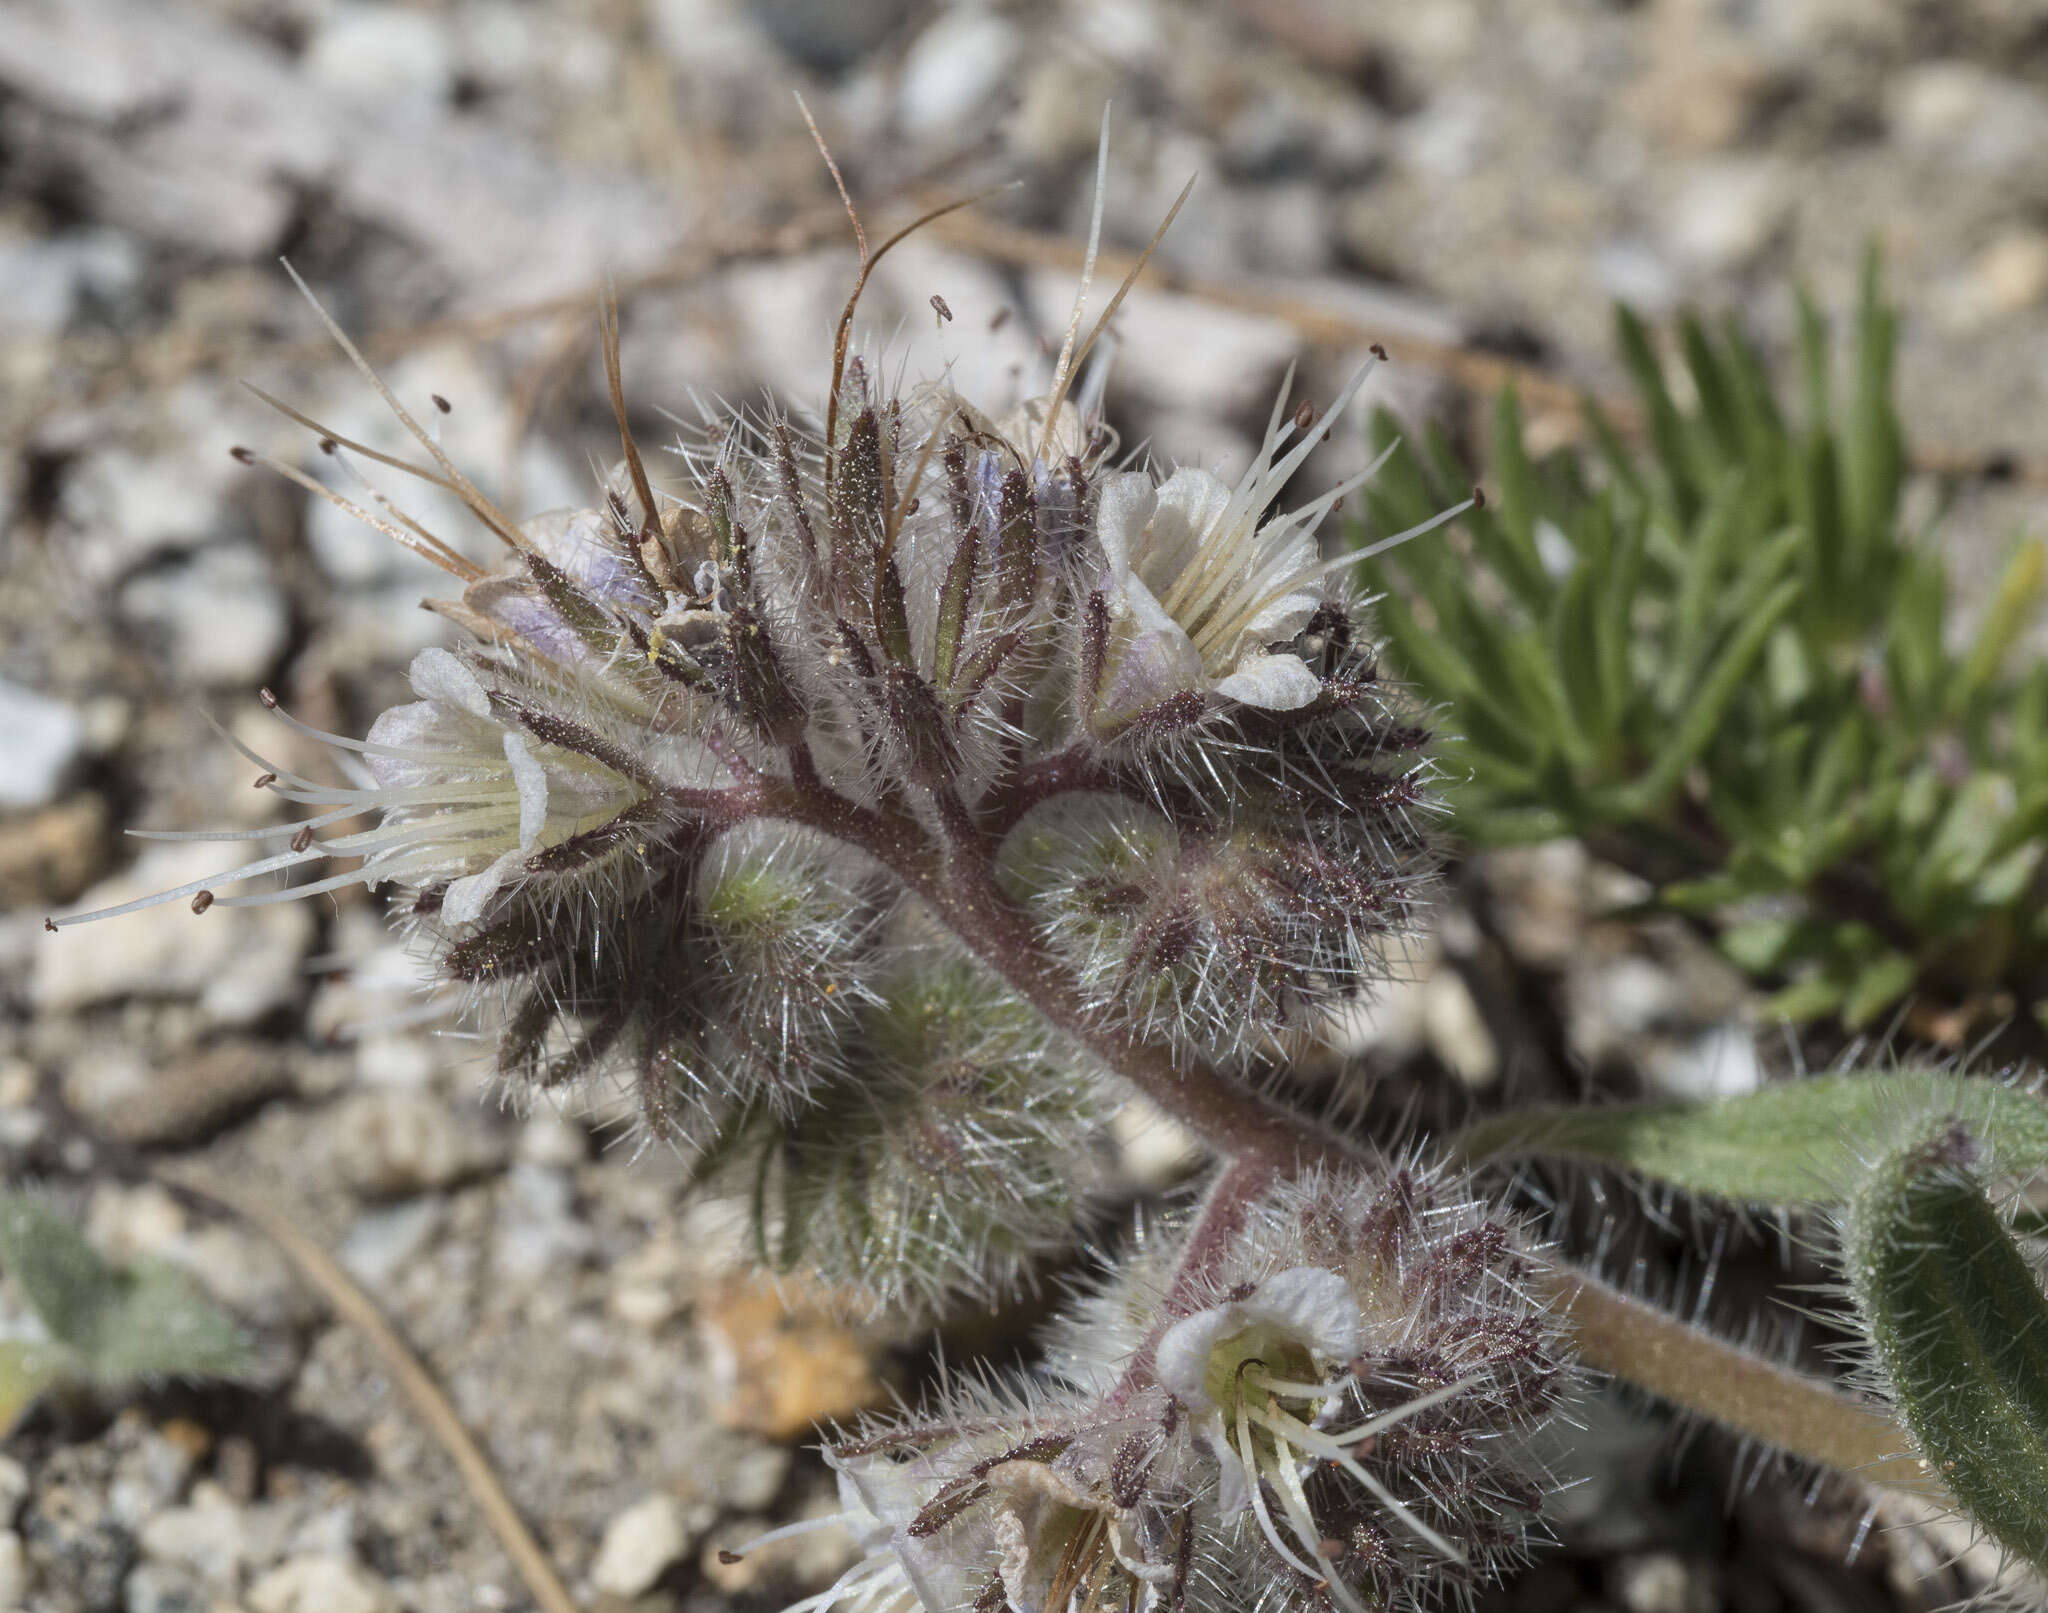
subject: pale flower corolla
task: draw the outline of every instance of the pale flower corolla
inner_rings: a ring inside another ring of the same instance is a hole
[[[1196,691],[1211,699],[1272,710],[1295,710],[1313,703],[1322,691],[1322,681],[1298,654],[1272,648],[1297,637],[1331,595],[1315,532],[1342,497],[1372,475],[1380,461],[1308,505],[1260,522],[1283,486],[1346,411],[1375,365],[1368,360],[1319,420],[1286,447],[1299,426],[1286,412],[1288,389],[1284,384],[1255,462],[1234,487],[1207,470],[1182,466],[1160,484],[1144,471],[1109,478],[1101,493],[1095,529],[1106,571],[1102,592],[1110,618],[1110,638],[1093,714],[1098,728],[1118,729],[1168,700]]]
[[[1298,1266],[1268,1278],[1247,1295],[1199,1310],[1170,1327],[1158,1343],[1155,1372],[1158,1382],[1181,1402],[1218,1458],[1222,1471],[1221,1505],[1226,1514],[1241,1511],[1250,1499],[1230,1417],[1243,1393],[1242,1373],[1257,1369],[1280,1378],[1301,1370],[1317,1375],[1348,1360],[1358,1350],[1363,1324],[1362,1312],[1346,1280],[1335,1271]]]

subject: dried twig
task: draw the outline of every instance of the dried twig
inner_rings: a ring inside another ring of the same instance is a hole
[[[183,1164],[162,1172],[166,1183],[217,1203],[257,1228],[285,1254],[301,1277],[326,1301],[338,1318],[362,1331],[382,1358],[392,1378],[453,1461],[487,1522],[543,1613],[580,1613],[549,1559],[523,1521],[486,1456],[424,1364],[406,1344],[370,1298],[329,1255],[264,1198],[225,1181],[201,1167]]]

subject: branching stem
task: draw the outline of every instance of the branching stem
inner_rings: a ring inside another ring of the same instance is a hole
[[[1090,1014],[1068,977],[1038,944],[1027,918],[996,886],[991,837],[954,838],[942,850],[915,818],[860,806],[829,788],[811,767],[799,766],[789,780],[759,773],[735,790],[692,793],[691,807],[731,821],[763,816],[805,825],[855,848],[889,869],[979,958],[1058,1029],[1192,1130],[1224,1161],[1190,1232],[1164,1313],[1172,1318],[1198,1297],[1219,1256],[1235,1244],[1251,1205],[1275,1178],[1316,1162],[1336,1163],[1358,1157],[1343,1140],[1255,1097],[1217,1070],[1197,1064],[1180,1065],[1163,1049],[1118,1033]],[[1772,1446],[1875,1483],[1925,1491],[1933,1481],[1899,1425],[1829,1386],[1714,1338],[1564,1262],[1554,1262],[1547,1279],[1586,1363]],[[1156,1336],[1146,1341],[1115,1392],[1126,1396],[1150,1383]]]

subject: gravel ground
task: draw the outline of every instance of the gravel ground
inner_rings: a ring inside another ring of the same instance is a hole
[[[446,446],[504,502],[530,510],[583,501],[609,451],[593,310],[607,272],[621,285],[628,384],[647,441],[700,396],[816,395],[853,252],[791,91],[803,93],[873,224],[1005,178],[1023,182],[893,255],[863,304],[878,349],[916,369],[950,359],[968,391],[1013,388],[1064,323],[1104,100],[1112,101],[1107,243],[1138,250],[1190,173],[1201,180],[1160,252],[1163,280],[1128,303],[1109,409],[1127,444],[1240,466],[1289,362],[1326,394],[1374,336],[1395,349],[1383,399],[1466,430],[1473,364],[1505,356],[1572,385],[1615,387],[1608,307],[1732,309],[1782,354],[1797,281],[1840,310],[1871,240],[1903,311],[1903,404],[1925,460],[1963,474],[1923,493],[1960,575],[1981,581],[2015,530],[2048,528],[2048,14],[2040,0],[1648,0],[1353,6],[1338,0],[1096,0],[1005,8],[886,0],[10,0],[0,30],[0,1172],[44,1183],[109,1254],[169,1257],[235,1310],[258,1341],[255,1382],[35,1413],[0,1460],[0,1606],[63,1613],[444,1613],[531,1605],[454,1473],[357,1331],[338,1325],[263,1237],[161,1181],[195,1164],[266,1194],[372,1292],[438,1376],[587,1608],[773,1607],[830,1580],[846,1546],[828,1533],[728,1565],[719,1548],[829,1503],[806,1431],[917,1380],[918,1341],[850,1330],[750,1280],[730,1213],[681,1200],[672,1160],[633,1156],[606,1096],[525,1117],[497,1102],[475,1049],[404,1023],[410,972],[361,898],[192,915],[181,904],[49,938],[43,915],[160,889],[220,866],[203,848],[137,846],[118,830],[255,824],[271,804],[206,719],[285,762],[303,751],[257,704],[266,683],[308,722],[358,733],[446,623],[416,607],[439,574],[227,451],[242,442],[313,469],[312,445],[242,389],[248,380],[373,443],[396,436],[276,263],[285,255],[423,413],[440,393]],[[1465,868],[1415,971],[1360,1026],[1374,1069],[1399,1080],[1571,1083],[1587,1072],[1681,1092],[1739,1091],[1759,1078],[1742,986],[1681,930],[1594,922],[1617,879],[1567,844]],[[1488,1604],[1535,1610],[1879,1609],[1932,1607],[1970,1583],[1921,1532],[1875,1533],[1851,1562],[1859,1499],[1750,1470],[1709,1438],[1670,1454],[1655,1418],[1601,1403],[1561,1553]],[[1122,1165],[1134,1194],[1185,1166],[1172,1137],[1134,1126]],[[1531,438],[1555,443],[1572,424],[1536,382]],[[1014,1339],[1031,1303],[962,1338]],[[19,1296],[0,1283],[0,1333],[24,1324]]]

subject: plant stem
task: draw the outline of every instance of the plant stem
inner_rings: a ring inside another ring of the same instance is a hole
[[[1858,1476],[1869,1482],[1925,1492],[1933,1479],[1898,1424],[1827,1385],[1742,1351],[1610,1286],[1590,1274],[1561,1263],[1553,1267],[1550,1281],[1562,1311],[1571,1321],[1582,1361],[1738,1432],[1808,1460]]]
[[[1229,1159],[1210,1183],[1181,1247],[1179,1259],[1160,1310],[1161,1320],[1147,1336],[1107,1399],[1115,1407],[1152,1383],[1157,1346],[1167,1329],[1196,1309],[1221,1260],[1238,1244],[1253,1203],[1272,1181],[1276,1172],[1253,1158]]]
[[[916,820],[859,806],[825,787],[763,775],[723,795],[720,814],[731,818],[770,817],[809,826],[861,851],[887,868],[975,955],[1053,1026],[1189,1127],[1223,1159],[1256,1161],[1267,1171],[1292,1170],[1317,1159],[1344,1159],[1351,1151],[1305,1119],[1271,1105],[1206,1065],[1176,1063],[1168,1050],[1119,1033],[1090,1012],[1066,973],[1039,947],[1027,916],[1004,896],[995,882],[992,848],[983,837],[953,840],[940,850]]]
[[[813,777],[791,781],[762,776],[727,794],[732,817],[763,816],[807,825],[862,851],[893,872],[968,948],[1053,1025],[1199,1135],[1224,1162],[1189,1233],[1165,1311],[1195,1296],[1218,1255],[1234,1245],[1252,1201],[1275,1177],[1317,1162],[1359,1162],[1361,1151],[1301,1117],[1271,1106],[1206,1065],[1177,1065],[1166,1050],[1104,1027],[1032,934],[1028,919],[999,891],[985,839],[953,840],[941,850],[913,818],[859,807]],[[1551,1268],[1550,1283],[1586,1363],[1754,1438],[1810,1460],[1894,1487],[1925,1488],[1931,1477],[1897,1424],[1828,1386],[1734,1348],[1561,1262]],[[1150,1382],[1156,1334],[1142,1348],[1115,1393],[1125,1396]]]

